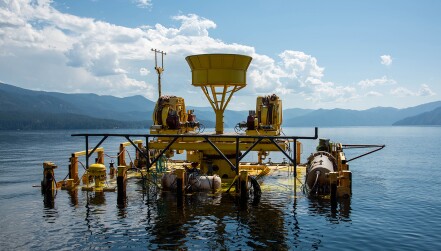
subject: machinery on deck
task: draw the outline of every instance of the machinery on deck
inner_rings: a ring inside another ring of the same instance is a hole
[[[314,196],[330,196],[332,202],[339,197],[348,198],[352,195],[352,173],[349,169],[348,162],[380,150],[386,146],[382,145],[343,145],[340,143],[334,143],[327,139],[320,139],[319,144],[316,148],[317,152],[313,153],[308,157],[306,169],[305,182],[305,187],[309,195]],[[349,149],[351,148],[375,148],[374,150],[363,154],[348,160],[346,158],[343,149]]]
[[[257,97],[255,110],[250,110],[247,119],[235,126],[236,133],[224,133],[224,112],[235,93],[246,86],[246,73],[252,58],[244,55],[228,54],[205,54],[188,56],[186,60],[192,72],[192,85],[201,88],[216,116],[215,132],[204,132],[204,127],[196,118],[195,110],[187,110],[183,97],[161,95],[160,82],[164,68],[157,65],[159,96],[152,115],[153,123],[150,128],[150,134],[76,134],[71,136],[84,136],[87,150],[71,154],[69,172],[62,181],[56,182],[54,176],[54,170],[57,166],[51,162],[44,162],[42,189],[46,194],[53,196],[53,191],[59,188],[74,190],[83,182],[82,190],[98,192],[118,190],[118,198],[124,196],[126,180],[131,177],[143,179],[143,184],[151,182],[165,190],[175,190],[179,198],[185,191],[221,191],[223,182],[228,181],[229,185],[227,193],[233,186],[242,199],[247,199],[247,192],[251,186],[254,191],[260,193],[258,178],[268,174],[273,167],[285,166],[297,176],[297,168],[301,160],[301,144],[299,139],[318,139],[318,129],[315,127],[315,136],[290,136],[282,135],[282,100],[275,94]],[[331,195],[331,199],[351,196],[351,174],[343,150],[345,145],[332,143],[328,140],[320,140],[317,151],[308,158],[305,181],[309,195]],[[128,141],[120,144],[118,155],[110,158],[117,158],[117,171],[112,160],[110,166],[109,180],[104,163],[104,149],[100,146],[109,137],[123,137]],[[271,151],[281,152],[288,160],[277,164],[264,161]],[[134,146],[136,154],[135,159],[126,164],[126,146]],[[257,162],[240,162],[250,152],[257,152]],[[89,137],[103,137],[95,147],[89,149]],[[89,158],[95,153],[99,154],[94,164],[89,165]],[[172,160],[175,154],[186,154],[184,160]],[[85,170],[80,179],[78,169],[79,162]],[[79,156],[85,156],[85,165],[78,161]],[[142,137],[132,141],[131,137]],[[174,164],[167,167],[168,161]],[[305,170],[304,164],[301,169]]]
[[[186,161],[190,163],[204,175],[217,175],[223,178],[234,178],[242,170],[264,171],[266,167],[261,161],[267,156],[269,151],[279,151],[278,147],[286,151],[289,147],[289,141],[281,139],[276,139],[277,147],[271,141],[260,141],[251,151],[257,151],[259,156],[258,164],[251,166],[239,165],[239,170],[232,168],[231,163],[235,163],[237,158],[241,157],[242,151],[247,151],[256,140],[252,138],[242,140],[238,142],[233,138],[214,138],[210,141],[200,138],[184,138],[183,140],[170,146],[168,156],[186,151]],[[207,98],[216,115],[215,135],[224,135],[224,112],[234,93],[246,86],[246,72],[252,57],[232,54],[207,54],[190,56],[186,58],[192,72],[192,86],[200,87]],[[154,125],[151,126],[150,133],[159,135],[170,134],[177,134],[198,133],[201,127],[200,123],[196,121],[196,116],[192,110],[186,112],[184,99],[180,97],[168,96],[161,96],[157,101],[153,115]],[[250,111],[247,121],[248,126],[245,135],[257,136],[262,135],[279,136],[282,119],[282,101],[274,93],[273,95],[257,98],[256,111]],[[150,142],[150,149],[161,150],[173,139],[169,137],[164,137]],[[224,156],[219,155],[218,150],[222,151]],[[239,151],[236,150],[236,143],[239,147]],[[212,145],[216,146],[217,150]]]

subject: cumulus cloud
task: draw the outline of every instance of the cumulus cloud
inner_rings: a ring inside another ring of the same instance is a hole
[[[383,55],[379,57],[382,59],[381,60],[381,64],[388,66],[392,64],[392,57],[389,55]]]
[[[412,91],[408,89],[403,87],[399,87],[391,90],[390,93],[395,96],[402,97],[418,96],[421,97],[427,96],[431,96],[435,95],[435,91],[434,93],[427,84],[422,84],[419,89],[420,90],[414,91]]]
[[[355,88],[342,86],[329,82],[323,81],[324,72],[324,68],[319,66],[316,58],[303,52],[297,51],[286,50],[278,55],[281,60],[277,61],[267,56],[263,55],[253,55],[254,60],[253,64],[250,68],[249,78],[252,83],[254,88],[257,93],[264,93],[273,92],[281,95],[294,94],[298,94],[308,101],[319,102],[345,102],[355,97]]]
[[[373,87],[381,85],[392,85],[396,84],[396,81],[394,79],[390,79],[385,76],[382,77],[377,79],[366,79],[359,82],[358,85],[362,87],[362,88],[366,88]]]
[[[248,88],[240,91],[238,95],[278,93],[280,95],[292,95],[313,102],[346,102],[357,97],[356,88],[324,80],[324,67],[320,66],[316,58],[301,51],[285,50],[275,58],[256,53],[253,47],[235,43],[226,43],[209,35],[210,30],[216,28],[216,23],[211,20],[192,14],[171,17],[179,24],[174,27],[168,27],[158,24],[132,28],[124,27],[93,19],[80,17],[60,12],[51,6],[52,0],[27,1],[17,0],[0,0],[0,49],[9,53],[0,53],[0,66],[5,62],[12,62],[34,64],[39,67],[17,67],[7,73],[7,67],[0,67],[0,74],[3,78],[10,79],[12,83],[23,83],[22,87],[27,87],[66,92],[91,92],[121,96],[140,94],[150,97],[156,96],[156,79],[144,65],[153,65],[153,58],[150,49],[157,48],[167,52],[165,68],[172,67],[173,71],[164,75],[164,89],[168,83],[175,83],[171,89],[178,95],[188,91],[189,70],[183,58],[188,55],[200,53],[234,53],[250,55],[254,58],[249,69]],[[383,78],[379,80],[365,80],[364,85],[375,85],[393,81]],[[136,3],[147,6],[152,1],[136,1]],[[146,76],[151,78],[152,84],[144,80]],[[206,99],[201,95],[195,95],[195,99]],[[240,99],[232,99],[233,103]]]

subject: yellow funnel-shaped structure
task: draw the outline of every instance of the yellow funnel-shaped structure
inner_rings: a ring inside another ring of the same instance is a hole
[[[192,71],[192,85],[196,86],[201,88],[209,101],[215,112],[216,116],[216,134],[223,134],[223,114],[233,94],[234,93],[246,86],[246,72],[251,62],[252,58],[248,56],[235,54],[204,54],[202,55],[194,55],[186,57],[186,59]]]

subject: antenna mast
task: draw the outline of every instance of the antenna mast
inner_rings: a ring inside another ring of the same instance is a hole
[[[163,59],[166,54],[164,51],[162,51],[155,49],[152,48],[151,51],[153,51],[155,54],[155,69],[158,75],[158,91],[159,99],[161,96],[161,75],[164,70],[163,63]],[[160,53],[161,55],[161,67],[158,67],[157,62],[157,54]]]

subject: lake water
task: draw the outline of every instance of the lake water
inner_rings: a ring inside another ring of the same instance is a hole
[[[299,191],[293,191],[294,178],[283,173],[276,173],[263,180],[268,186],[264,189],[259,204],[252,201],[242,206],[233,196],[200,194],[185,197],[184,207],[177,207],[175,195],[158,191],[151,186],[147,192],[143,192],[140,185],[133,181],[128,182],[126,207],[117,207],[117,193],[106,193],[102,196],[80,191],[72,195],[65,191],[58,191],[54,204],[45,203],[39,188],[32,187],[40,183],[42,176],[42,163],[47,160],[54,161],[59,167],[56,171],[56,179],[61,181],[67,173],[68,159],[71,153],[85,148],[84,139],[71,137],[72,133],[87,132],[83,131],[0,131],[0,250],[8,250],[135,249],[164,249],[217,250],[221,249],[330,250],[441,250],[440,234],[441,230],[441,127],[342,127],[338,128],[319,128],[319,137],[347,144],[387,144],[385,149],[349,163],[353,174],[353,194],[351,200],[339,203],[336,210],[332,210],[328,202],[308,199]],[[285,135],[313,135],[313,128],[287,128]],[[118,144],[124,139],[109,139],[104,144],[107,153],[115,156]],[[147,133],[142,130],[89,130],[93,133]],[[303,160],[313,151],[317,141],[304,141]],[[356,156],[358,152],[346,151],[346,157]]]

